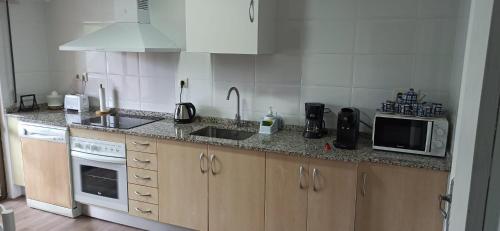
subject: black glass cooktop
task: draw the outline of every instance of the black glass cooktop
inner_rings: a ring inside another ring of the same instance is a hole
[[[83,120],[82,120],[80,124],[85,125],[93,126],[110,128],[125,129],[130,129],[157,121],[162,119],[161,118],[153,117],[135,117],[127,115],[107,115],[105,116],[99,116]]]

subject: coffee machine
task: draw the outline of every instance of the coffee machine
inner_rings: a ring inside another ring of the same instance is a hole
[[[356,148],[359,135],[360,113],[359,109],[355,108],[342,108],[338,115],[337,130],[337,138],[335,143],[335,147],[343,149],[354,149]]]
[[[321,103],[305,103],[305,113],[306,117],[305,124],[305,128],[303,134],[304,138],[320,138],[326,134],[325,123],[323,117],[324,115],[325,105]]]

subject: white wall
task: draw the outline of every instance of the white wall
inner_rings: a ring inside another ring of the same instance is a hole
[[[303,103],[309,101],[322,101],[335,110],[345,106],[355,106],[363,109],[363,120],[369,120],[381,102],[392,97],[395,89],[414,87],[423,91],[427,96],[427,100],[443,102],[448,105],[454,46],[456,19],[458,15],[458,2],[451,0],[430,1],[426,0],[347,0],[325,1],[279,0],[277,54],[255,56],[194,54],[190,53],[153,55],[149,54],[101,54],[91,53],[87,55],[87,71],[92,73],[93,81],[88,88],[91,95],[95,94],[97,83],[105,83],[111,92],[118,92],[118,96],[109,99],[121,107],[172,112],[178,93],[174,79],[189,78],[189,85],[185,92],[184,100],[193,102],[200,110],[201,114],[234,118],[236,104],[225,100],[227,91],[232,85],[241,89],[243,118],[254,120],[260,118],[270,106],[285,117],[287,123],[301,124],[303,120]],[[131,64],[131,69],[140,68],[136,73],[110,73],[110,63]],[[150,72],[149,68],[158,69],[157,78],[154,84],[142,74]],[[327,119],[327,125],[334,126],[335,119],[332,114]]]

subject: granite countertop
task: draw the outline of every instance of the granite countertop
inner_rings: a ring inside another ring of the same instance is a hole
[[[386,164],[409,167],[430,169],[444,171],[449,171],[451,167],[451,157],[443,158],[431,157],[374,150],[371,147],[371,140],[369,136],[363,135],[361,136],[356,150],[348,150],[338,149],[334,147],[332,151],[328,152],[324,152],[324,145],[328,143],[332,144],[335,139],[334,131],[320,139],[303,139],[301,130],[297,128],[288,128],[271,135],[261,134],[257,133],[246,140],[238,141],[223,139],[195,136],[190,135],[190,133],[207,126],[213,126],[231,128],[235,128],[221,120],[216,120],[202,119],[192,123],[182,125],[174,123],[172,117],[164,116],[165,119],[138,127],[126,130],[88,126],[72,123],[75,119],[79,119],[79,115],[83,119],[96,116],[92,113],[72,114],[60,110],[56,111],[42,110],[38,112],[11,113],[7,116],[12,116],[19,117],[21,121],[53,126],[89,129],[94,130],[165,139],[224,146],[266,152],[273,152],[287,155],[308,157],[329,160],[335,160],[353,162],[366,162]],[[257,132],[257,128],[254,123],[237,129]]]

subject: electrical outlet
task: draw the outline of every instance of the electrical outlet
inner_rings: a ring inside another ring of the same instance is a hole
[[[188,88],[188,79],[187,78],[185,79],[180,79],[178,83],[180,88],[181,87],[183,82],[184,84],[183,88]]]

